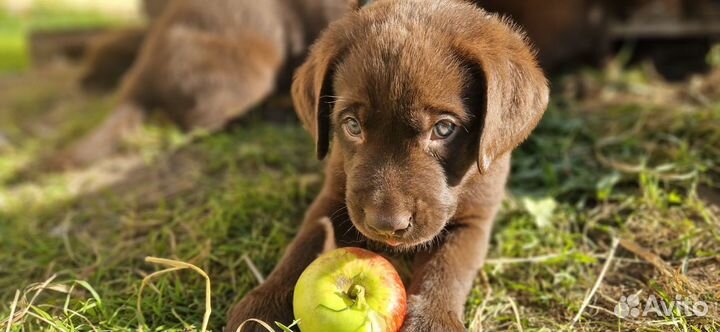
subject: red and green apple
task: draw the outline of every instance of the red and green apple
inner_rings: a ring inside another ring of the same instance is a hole
[[[401,279],[390,262],[378,254],[363,249],[350,247],[333,250],[322,255],[306,268],[297,282],[294,293],[293,304],[295,317],[302,332],[395,332],[400,330],[406,314],[406,293]]]

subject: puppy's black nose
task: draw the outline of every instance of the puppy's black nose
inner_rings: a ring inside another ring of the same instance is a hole
[[[366,224],[371,230],[384,235],[391,235],[398,236],[403,234],[412,226],[413,218],[412,213],[405,211],[379,211],[372,209],[366,209],[365,212]]]

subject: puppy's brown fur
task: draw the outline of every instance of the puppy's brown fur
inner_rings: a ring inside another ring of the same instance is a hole
[[[150,13],[161,12],[160,16],[154,21],[132,68],[123,80],[120,90],[120,106],[100,128],[55,159],[59,167],[85,165],[115,150],[121,138],[118,134],[129,132],[138,125],[148,111],[158,109],[166,111],[170,118],[186,129],[200,128],[211,131],[219,129],[230,120],[244,113],[273,92],[278,75],[285,65],[304,55],[307,47],[327,24],[344,13],[348,8],[347,0],[274,0],[252,1],[220,0],[207,1],[187,0],[175,0],[168,2],[158,1],[158,8],[149,5]]]
[[[493,220],[503,198],[511,151],[526,138],[541,118],[548,101],[548,85],[524,37],[507,22],[466,2],[457,0],[385,0],[359,10],[331,25],[315,44],[307,61],[298,69],[292,89],[295,105],[301,119],[316,140],[318,158],[329,156],[324,187],[309,210],[299,233],[266,283],[249,293],[229,314],[229,329],[233,330],[248,317],[287,322],[292,320],[291,298],[294,284],[302,271],[322,250],[325,232],[317,220],[327,216],[332,220],[338,246],[361,246],[415,256],[414,274],[409,289],[409,309],[403,331],[464,331],[462,316],[464,304],[473,279],[484,261]],[[447,138],[438,138],[434,124],[450,120],[458,129]]]

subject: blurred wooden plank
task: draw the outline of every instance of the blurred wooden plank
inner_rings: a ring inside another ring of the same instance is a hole
[[[610,37],[614,39],[653,38],[682,38],[705,37],[720,37],[720,22],[688,21],[683,22],[663,21],[665,22],[639,23],[616,23],[610,24],[609,33]]]

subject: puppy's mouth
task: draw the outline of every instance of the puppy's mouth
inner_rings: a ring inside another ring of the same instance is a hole
[[[369,231],[366,225],[356,225],[355,226],[364,237],[375,244],[393,251],[409,251],[433,241],[436,237],[440,236],[442,232],[439,232],[431,236],[419,236],[412,230],[400,236],[384,235]]]
[[[374,247],[379,250],[383,250],[391,252],[412,252],[434,241],[438,237],[442,236],[442,232],[433,237],[427,238],[411,239],[413,240],[408,239],[402,240],[390,238],[384,238],[380,239],[375,237],[366,236],[363,232],[363,234],[369,241],[370,248]]]
[[[389,235],[378,234],[374,232],[369,231],[367,225],[358,226],[360,225],[355,224],[355,226],[364,237],[372,241],[391,247],[398,247],[408,245],[408,240],[401,237]]]
[[[361,231],[365,237],[373,241],[378,242],[389,247],[393,248],[397,248],[409,246],[414,246],[408,241],[398,237],[377,235],[371,236]]]

